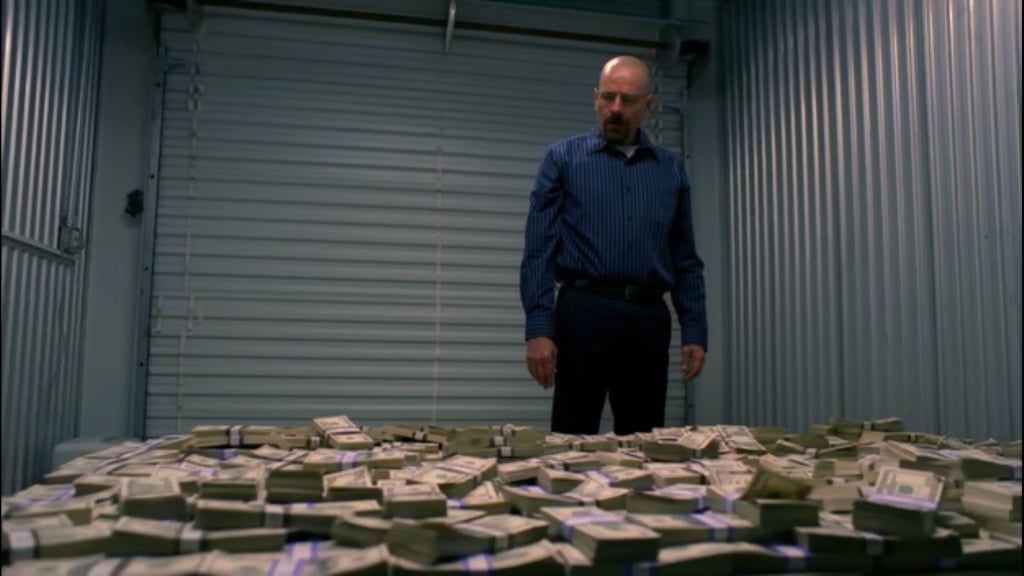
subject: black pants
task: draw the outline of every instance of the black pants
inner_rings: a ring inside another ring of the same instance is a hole
[[[621,435],[647,431],[664,425],[671,326],[669,309],[663,300],[643,301],[626,301],[565,286],[559,293],[556,309],[556,343],[558,351],[551,428],[555,432],[579,434],[598,434],[606,396],[609,401],[614,419],[614,432]]]

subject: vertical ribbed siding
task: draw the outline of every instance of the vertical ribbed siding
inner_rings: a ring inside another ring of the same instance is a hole
[[[1020,7],[1017,1],[727,1],[724,11],[728,205],[732,364],[726,408],[734,420],[801,426],[836,415],[852,417],[903,416],[912,427],[977,436],[1019,437],[1021,428],[1021,342]]]
[[[2,148],[3,242],[2,257],[3,417],[2,490],[5,494],[33,481],[49,467],[51,447],[76,434],[79,401],[81,313],[85,266],[58,250],[60,219],[66,216],[70,224],[85,228],[89,193],[102,3],[85,0],[11,0],[3,3],[3,133]]]

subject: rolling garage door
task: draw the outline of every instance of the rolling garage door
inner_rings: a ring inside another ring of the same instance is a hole
[[[164,14],[162,36],[169,62],[163,106],[146,401],[147,435],[164,434],[207,423],[305,423],[314,415],[346,413],[359,423],[409,422],[447,425],[508,422],[548,426],[550,395],[531,382],[523,361],[523,316],[519,305],[518,270],[529,191],[537,165],[549,142],[592,126],[591,93],[602,61],[624,48],[566,40],[463,31],[446,51],[441,30],[425,26],[224,9],[206,9],[201,29],[193,31],[183,13]],[[681,138],[678,102],[683,79],[658,77],[662,105],[649,122],[653,138],[679,151]],[[671,386],[670,422],[682,420],[681,386]]]

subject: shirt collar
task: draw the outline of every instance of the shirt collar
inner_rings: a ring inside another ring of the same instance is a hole
[[[594,126],[588,135],[589,143],[588,149],[592,152],[598,151],[610,146],[603,136],[599,126]],[[637,135],[637,153],[643,151],[653,157],[657,158],[654,145],[644,130],[640,128]]]

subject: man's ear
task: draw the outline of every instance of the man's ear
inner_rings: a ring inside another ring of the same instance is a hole
[[[650,110],[656,101],[657,96],[653,93],[649,93],[646,98],[646,103],[645,112]]]

